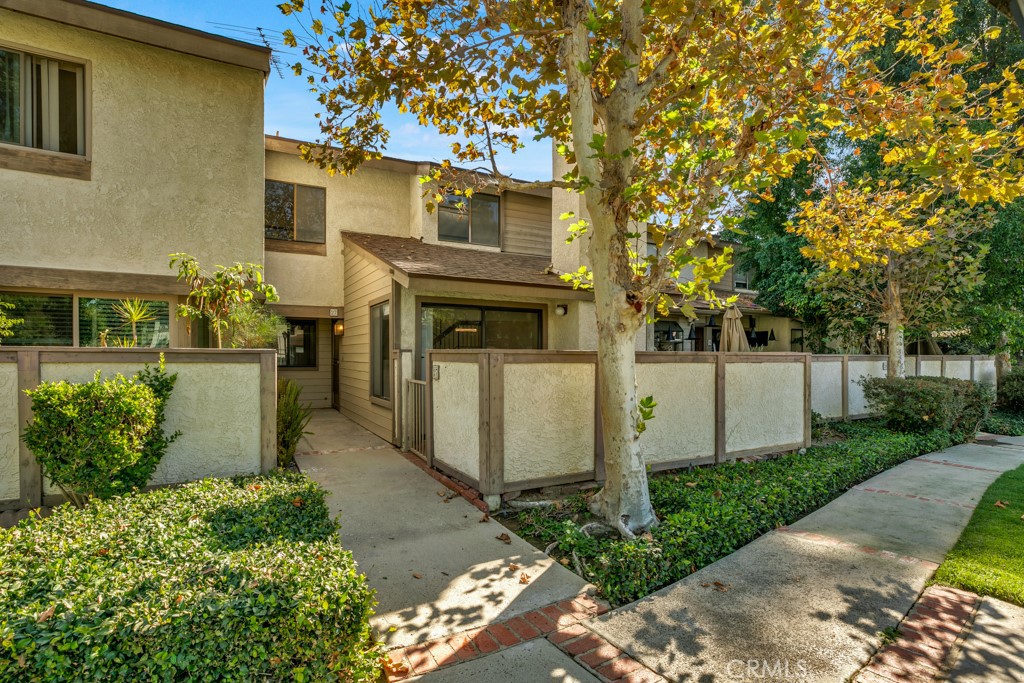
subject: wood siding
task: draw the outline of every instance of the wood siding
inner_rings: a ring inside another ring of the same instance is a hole
[[[278,378],[295,380],[302,388],[301,401],[310,402],[313,408],[328,408],[332,407],[331,384],[331,365],[332,321],[328,319],[317,319],[316,345],[317,368],[278,368]],[[297,316],[293,319],[302,319]]]
[[[342,339],[340,373],[340,407],[342,413],[373,433],[388,441],[392,441],[392,409],[376,404],[370,400],[370,340],[369,303],[391,296],[391,276],[349,246],[344,252],[345,266],[345,331]],[[393,320],[397,313],[392,306],[391,315]]]
[[[551,202],[549,198],[539,197],[513,192],[506,192],[503,197],[503,209],[504,219],[502,241],[502,248],[504,252],[550,257],[552,252],[552,229]]]

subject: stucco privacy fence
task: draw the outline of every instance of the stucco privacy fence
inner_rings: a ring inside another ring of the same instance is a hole
[[[276,466],[276,351],[267,350],[164,349],[167,371],[179,375],[167,407],[165,430],[181,430],[181,437],[170,446],[154,475],[151,485],[176,484],[206,478],[265,472]],[[14,350],[0,349],[0,510],[29,508],[60,503],[64,496],[42,477],[36,458],[20,439],[24,428],[31,420],[31,401],[24,391],[46,381],[90,381],[98,369],[105,378],[120,373],[129,378],[146,365],[158,363],[160,350],[138,349],[20,347]]]
[[[493,507],[502,493],[546,486],[604,479],[604,460],[597,399],[596,353],[580,351],[432,351],[428,353],[429,378],[425,382],[407,380],[403,437],[405,447],[422,455],[429,464],[476,487]],[[858,381],[863,376],[885,376],[884,356],[821,356],[797,353],[685,353],[637,352],[638,395],[653,395],[659,404],[640,441],[646,462],[653,471],[713,463],[807,447],[811,441],[812,409],[831,418],[865,417],[867,410]],[[908,360],[914,372],[994,382],[995,369],[992,357],[928,356]]]
[[[887,357],[867,355],[812,355],[812,407],[815,412],[828,419],[854,419],[870,416],[869,411],[860,382],[863,377],[885,377],[887,368]],[[996,366],[994,356],[933,356],[907,356],[906,365],[907,376],[932,376],[974,380],[994,387],[996,383]]]

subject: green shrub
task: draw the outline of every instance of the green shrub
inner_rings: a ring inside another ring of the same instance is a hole
[[[63,505],[46,519],[33,518],[0,533],[0,683],[36,683],[120,681],[197,681],[208,682],[376,680],[380,651],[373,642],[369,623],[374,597],[349,553],[342,548],[318,485],[296,473],[275,473],[269,476],[206,481],[95,502],[82,510]]]
[[[861,381],[865,397],[872,410],[880,414],[889,428],[900,432],[923,433],[936,429],[952,433],[960,440],[973,438],[981,421],[987,416],[993,397],[989,387],[973,381],[936,377],[914,377],[905,379],[895,378],[866,378]]]
[[[96,379],[87,383],[46,382],[27,392],[32,401],[33,420],[25,429],[24,440],[41,465],[43,473],[77,505],[83,505],[88,495],[104,498],[130,490],[136,482],[125,479],[131,469],[138,465],[156,421],[157,400],[152,388],[119,375],[112,379],[101,380],[97,371]]]
[[[147,366],[131,380],[119,375],[111,379],[101,380],[99,371],[92,382],[46,382],[27,392],[32,401],[33,420],[26,428],[24,440],[39,462],[45,475],[76,505],[82,506],[89,497],[107,498],[144,487],[169,446],[180,434],[166,434],[163,429],[167,402],[178,375],[167,375],[162,356],[157,367]]]
[[[1006,374],[1000,380],[998,392],[998,399],[1000,407],[1004,410],[1014,413],[1024,415],[1024,369],[1017,368]]]
[[[312,416],[312,409],[310,404],[300,404],[301,388],[295,381],[283,379],[278,381],[277,394],[277,441],[278,467],[289,467],[294,459],[294,454],[304,434],[311,434],[305,430]]]
[[[894,433],[863,422],[852,428],[859,436],[782,458],[750,463],[735,463],[650,478],[651,499],[661,523],[646,536],[629,541],[614,536],[594,539],[581,531],[581,524],[590,518],[581,514],[558,525],[542,523],[538,518],[559,514],[550,510],[531,511],[521,514],[522,530],[545,544],[558,542],[560,552],[580,566],[586,579],[597,585],[602,595],[615,605],[633,601],[680,579],[734,551],[780,525],[791,524],[861,482],[910,458],[947,447],[951,443],[948,433],[938,430],[923,434]]]

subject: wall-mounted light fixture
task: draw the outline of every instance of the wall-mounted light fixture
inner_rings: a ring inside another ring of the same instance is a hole
[[[555,308],[555,314],[558,316],[565,316],[568,311],[568,304],[558,304]]]
[[[334,323],[333,328],[333,332],[335,336],[343,336],[344,332],[344,325],[343,321],[339,320]]]

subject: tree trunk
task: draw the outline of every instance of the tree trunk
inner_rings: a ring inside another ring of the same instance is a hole
[[[905,336],[904,325],[899,321],[891,321],[888,325],[887,335],[888,345],[888,359],[887,378],[906,378],[906,367]]]
[[[598,333],[597,366],[606,474],[603,489],[592,498],[590,506],[592,512],[616,527],[626,538],[638,534],[658,524],[650,500],[646,469],[639,448],[637,394],[635,363],[635,337],[640,327],[635,316],[623,316],[619,309],[624,302],[621,298],[616,302],[603,302],[594,291],[597,303]]]
[[[1009,338],[1008,334],[1005,330],[999,333],[996,349],[995,364],[997,387],[1002,383],[1003,377],[1011,371],[1011,363],[1009,349]]]

